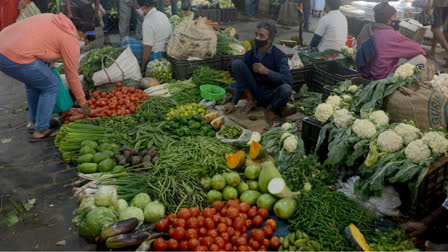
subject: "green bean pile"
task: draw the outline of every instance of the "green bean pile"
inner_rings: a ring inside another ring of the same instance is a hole
[[[347,197],[342,193],[335,191],[331,191],[325,186],[314,187],[310,193],[303,193],[298,197],[297,202],[296,215],[289,220],[290,224],[290,230],[301,230],[317,240],[326,250],[337,251],[353,250],[344,236],[344,231],[345,227],[352,223],[356,225],[365,236],[371,234],[375,231],[370,226],[376,222],[377,218],[367,216],[358,204],[354,201]]]

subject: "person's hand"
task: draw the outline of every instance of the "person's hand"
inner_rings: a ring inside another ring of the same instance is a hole
[[[408,222],[400,226],[400,228],[406,231],[411,237],[415,237],[418,236],[422,234],[427,230],[427,226],[422,222]]]
[[[86,103],[80,106],[83,114],[86,116],[88,116],[92,113],[91,112],[89,105]]]
[[[268,75],[269,73],[269,69],[264,66],[263,64],[259,63],[254,63],[252,67],[253,67],[253,71],[256,73],[264,75]]]
[[[225,114],[229,114],[233,112],[235,109],[235,104],[231,103],[229,104],[227,104],[225,108]]]

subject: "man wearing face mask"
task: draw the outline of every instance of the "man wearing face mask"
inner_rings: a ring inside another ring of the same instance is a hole
[[[328,14],[321,18],[319,22],[311,42],[310,45],[311,48],[315,48],[317,47],[319,51],[324,51],[328,49],[340,50],[344,47],[347,40],[348,31],[348,27],[346,17],[338,10],[341,4],[341,0],[325,0],[325,9]]]
[[[13,78],[25,84],[26,94],[32,126],[32,141],[53,137],[57,134],[56,129],[50,129],[50,120],[56,101],[60,84],[58,79],[52,72],[46,63],[62,58],[64,69],[70,88],[86,116],[90,114],[90,109],[86,101],[85,96],[78,73],[78,63],[80,55],[80,42],[84,33],[94,27],[77,18],[70,19],[61,13],[57,14],[43,14],[30,17],[22,21],[9,26],[0,32],[0,71]]]
[[[167,43],[172,31],[171,25],[166,15],[156,9],[155,6],[156,5],[155,0],[138,0],[138,8],[137,12],[144,17],[143,25],[142,29],[143,39],[143,53],[141,65],[141,70],[143,73],[146,69],[147,62],[157,59],[162,58],[167,56],[166,51]]]
[[[400,22],[397,18],[395,8],[391,6],[386,2],[382,2],[374,7],[374,11],[375,23],[372,28],[371,33],[365,32],[357,38],[361,41],[361,47],[358,49],[356,57],[356,66],[359,72],[366,78],[374,80],[383,79],[392,74],[400,64],[409,63],[418,66],[422,66],[426,65],[425,53],[419,44],[409,39],[398,32]]]
[[[235,60],[232,64],[232,73],[238,84],[232,99],[231,103],[226,106],[225,112],[230,113],[234,111],[236,105],[240,99],[244,91],[248,97],[248,103],[246,107],[241,113],[245,114],[249,113],[257,104],[266,107],[266,119],[270,125],[280,117],[288,116],[296,112],[296,106],[286,106],[292,92],[291,86],[292,78],[288,63],[288,58],[281,50],[272,45],[277,31],[275,24],[268,22],[262,22],[257,25],[257,29],[255,33],[255,44],[256,48],[249,51],[245,54],[244,61],[240,60]]]

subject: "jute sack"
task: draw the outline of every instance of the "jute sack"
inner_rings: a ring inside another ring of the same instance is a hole
[[[404,120],[412,120],[420,130],[425,131],[431,128],[436,129],[440,127],[446,128],[448,119],[448,101],[444,95],[429,86],[414,84],[405,87],[401,87],[385,99],[385,111],[390,115],[392,122],[398,122]]]
[[[298,18],[299,12],[298,13],[299,8],[298,3],[294,2],[290,0],[287,0],[286,2],[282,4],[279,12],[278,19],[277,21],[279,25],[296,26],[300,24],[299,16]]]
[[[217,37],[213,28],[205,23],[205,18],[200,18],[196,21],[191,18],[182,22],[177,25],[168,42],[167,49],[167,54],[172,57],[180,59],[186,59],[189,57],[198,57],[204,59],[213,58],[216,54]]]
[[[99,86],[108,83],[112,83],[125,80],[126,79],[131,79],[139,82],[142,78],[138,61],[134,54],[132,52],[129,46],[126,46],[124,50],[116,60],[114,60],[109,57],[102,59],[103,65],[102,70],[95,72],[92,78],[95,86]],[[104,61],[110,59],[115,62],[107,68],[104,67]]]

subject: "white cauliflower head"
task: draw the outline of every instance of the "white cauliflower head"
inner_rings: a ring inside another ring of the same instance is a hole
[[[281,141],[282,141],[289,137],[290,136],[292,136],[292,134],[288,132],[286,132],[282,134],[280,140]]]
[[[421,162],[423,160],[431,156],[431,152],[429,148],[424,142],[423,140],[419,139],[413,141],[409,143],[405,150],[405,154],[407,158],[408,159],[417,164]]]
[[[258,132],[254,131],[253,133],[252,131],[251,137],[248,143],[249,145],[253,142],[251,141],[260,142],[261,140],[261,134]]]
[[[380,110],[379,110],[372,113],[369,118],[373,120],[378,127],[382,127],[388,125],[389,121],[389,118],[384,111]]]
[[[431,149],[434,153],[438,154],[442,154],[447,152],[448,146],[448,141],[445,136],[442,132],[436,132],[432,131],[425,134],[422,139]]]
[[[393,129],[395,132],[403,138],[405,144],[409,143],[410,142],[419,138],[420,134],[420,130],[412,125],[404,123],[400,123]]]
[[[414,65],[407,63],[398,67],[395,72],[393,76],[396,78],[405,79],[409,77],[414,75],[415,65]]]
[[[378,146],[383,150],[387,152],[395,152],[400,150],[403,146],[403,141],[402,137],[393,131],[389,130],[388,130],[379,134],[377,141]]]
[[[283,148],[289,152],[289,153],[296,152],[297,148],[297,146],[298,142],[296,136],[292,135],[288,137],[287,137],[283,143]]]
[[[317,120],[322,123],[324,123],[333,115],[334,111],[333,105],[325,103],[320,103],[316,108],[315,114],[314,115]]]
[[[370,138],[376,135],[376,130],[375,123],[374,125],[371,121],[364,119],[356,119],[352,127],[353,130],[356,135],[362,138]]]
[[[333,114],[335,125],[339,128],[351,125],[352,123],[353,117],[351,113],[346,109],[339,109],[341,110],[336,110],[334,114]]]
[[[353,93],[357,91],[358,87],[357,85],[352,85],[348,87],[348,91]]]
[[[286,130],[290,129],[293,125],[293,124],[287,122],[282,125],[282,129]]]
[[[341,101],[341,97],[340,97],[336,95],[332,96],[329,96],[326,101],[325,103],[330,104],[335,108],[333,109],[338,109],[340,107]]]

